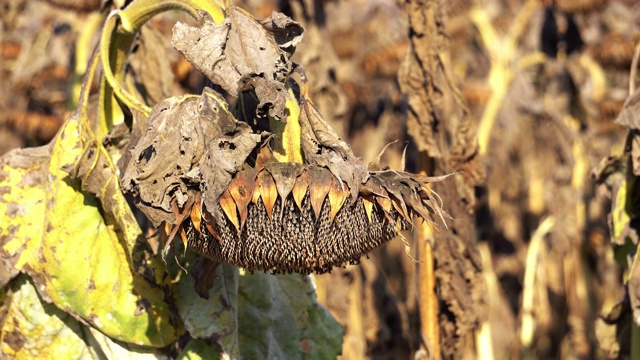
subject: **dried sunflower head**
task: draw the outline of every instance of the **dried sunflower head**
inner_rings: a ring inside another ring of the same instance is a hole
[[[436,194],[426,185],[431,179],[397,171],[369,171],[321,117],[305,90],[305,74],[290,62],[292,50],[301,37],[301,27],[281,14],[259,24],[243,13],[230,16],[222,25],[206,24],[200,29],[178,27],[174,42],[179,50],[211,79],[216,79],[231,96],[248,91],[259,101],[256,113],[268,114],[272,121],[292,121],[299,125],[296,143],[303,163],[277,161],[269,146],[271,135],[253,128],[233,116],[223,97],[207,88],[201,96],[191,95],[168,99],[154,107],[146,122],[145,130],[130,148],[130,159],[121,179],[123,189],[132,194],[137,206],[145,213],[155,227],[164,224],[169,236],[164,252],[178,234],[188,247],[208,258],[254,270],[273,272],[325,273],[336,266],[358,262],[361,256],[395,237],[399,229],[407,229],[414,216],[429,221],[433,213],[442,216]],[[224,51],[204,57],[200,56],[204,44]],[[244,31],[261,33],[250,39],[258,43],[244,44]],[[295,82],[290,76],[296,70],[300,75],[300,82]],[[234,52],[232,48],[242,46],[245,52]],[[230,79],[225,71],[235,76]]]
[[[170,99],[156,106],[148,120],[147,129],[131,151],[132,158],[123,177],[124,189],[132,193],[138,205],[157,227],[164,221],[172,235],[180,234],[191,249],[208,258],[254,270],[277,272],[322,273],[348,263],[357,263],[364,254],[394,238],[399,230],[408,227],[414,215],[426,220],[439,208],[425,178],[393,170],[365,172],[365,176],[356,176],[361,164],[349,165],[352,155],[338,156],[326,165],[276,162],[264,137],[252,133],[249,127],[233,118],[221,96],[211,90],[206,90],[203,95]],[[348,182],[341,179],[340,173],[353,171]]]

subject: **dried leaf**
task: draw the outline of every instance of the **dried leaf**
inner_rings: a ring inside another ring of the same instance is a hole
[[[252,134],[249,129],[243,129],[241,133],[233,136],[225,136],[215,139],[211,144],[209,149],[205,155],[205,159],[200,168],[202,175],[202,179],[201,189],[204,202],[206,209],[217,218],[218,214],[217,202],[219,197],[227,188],[232,179],[232,175],[236,173],[243,165],[247,158],[255,148],[261,140],[261,136],[256,134]]]
[[[262,113],[278,119],[285,118],[285,105],[287,94],[284,84],[292,70],[291,56],[301,38],[303,30],[301,26],[284,15],[275,13],[261,25],[252,16],[236,7],[232,7],[227,18],[219,25],[210,20],[204,22],[201,28],[195,28],[181,23],[175,24],[172,44],[196,68],[234,97],[238,96],[242,91],[255,90],[259,101],[258,110]]]
[[[301,128],[301,142],[305,157],[308,163],[322,166],[328,168],[335,177],[347,184],[351,193],[352,199],[355,202],[362,184],[366,182],[369,176],[369,173],[361,160],[356,158],[353,154],[349,145],[337,136],[334,130],[325,122],[322,116],[311,102],[307,101],[301,106],[302,110],[299,117]]]
[[[171,209],[172,198],[178,199],[178,205],[183,206],[187,198],[188,186],[194,183],[198,184],[205,174],[201,174],[199,169],[207,150],[215,139],[223,137],[229,132],[236,132],[236,121],[228,111],[227,106],[223,99],[212,90],[206,88],[201,96],[190,95],[170,98],[156,105],[147,121],[147,128],[136,144],[132,144],[131,152],[132,156],[122,176],[121,183],[125,191],[134,193],[138,206],[149,218],[156,227],[163,221],[173,222],[174,216]],[[223,159],[231,154],[215,153]],[[204,181],[211,181],[209,176]]]

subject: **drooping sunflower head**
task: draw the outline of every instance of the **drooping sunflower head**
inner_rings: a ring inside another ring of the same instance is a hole
[[[168,99],[156,105],[148,117],[140,120],[145,123],[140,135],[133,139],[126,168],[121,179],[123,190],[132,194],[138,208],[144,212],[154,226],[163,226],[168,234],[165,252],[174,238],[180,236],[188,247],[205,257],[253,270],[273,272],[326,272],[337,266],[357,262],[365,254],[395,237],[399,230],[408,228],[414,217],[428,222],[434,214],[442,216],[436,195],[427,184],[431,179],[393,170],[369,171],[325,121],[310,99],[304,71],[289,60],[302,36],[302,27],[282,14],[275,14],[265,21],[257,22],[246,13],[232,9],[222,25],[206,21],[200,29],[176,25],[173,44],[198,69],[238,100],[237,111],[252,123],[269,122],[269,132],[261,130],[264,126],[252,126],[234,116],[223,96],[208,88],[200,96],[190,95]],[[251,112],[244,102],[248,98],[255,100],[255,109]],[[210,54],[202,55],[208,49],[218,49]],[[294,71],[300,80],[292,80]]]
[[[214,260],[243,267],[247,269],[274,272],[324,273],[337,266],[358,262],[363,255],[394,238],[399,230],[408,228],[413,217],[429,220],[439,207],[432,191],[421,177],[393,170],[365,172],[356,185],[342,180],[338,172],[354,160],[349,157],[338,167],[335,162],[328,165],[277,162],[271,153],[266,136],[254,134],[249,127],[233,118],[222,98],[209,89],[199,97],[190,96],[167,101],[158,105],[148,120],[147,129],[131,152],[132,158],[123,178],[125,189],[133,193],[138,205],[157,226],[166,222],[169,234],[181,236],[192,250]]]

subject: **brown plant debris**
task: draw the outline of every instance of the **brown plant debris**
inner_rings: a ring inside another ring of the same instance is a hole
[[[280,119],[284,116],[286,96],[285,83],[293,68],[293,64],[290,60],[296,46],[301,40],[304,29],[294,21],[282,14],[274,12],[271,17],[260,23],[249,14],[234,6],[223,23],[217,24],[210,20],[205,22],[199,29],[180,23],[175,25],[172,44],[190,62],[200,71],[230,94],[236,96],[241,92],[254,90],[259,100],[258,108],[260,113]]]

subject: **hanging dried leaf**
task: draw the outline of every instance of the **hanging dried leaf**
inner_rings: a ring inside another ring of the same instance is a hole
[[[260,113],[279,119],[285,118],[285,103],[288,95],[284,85],[293,68],[290,58],[295,50],[295,46],[302,38],[303,28],[294,21],[282,14],[275,13],[269,18],[260,23],[247,13],[233,6],[223,24],[216,24],[210,20],[204,22],[200,28],[191,27],[181,23],[175,24],[172,44],[197,69],[233,96],[238,96],[240,92],[254,90],[259,100],[258,109]]]
[[[202,96],[188,96],[170,98],[156,105],[147,121],[147,127],[142,136],[130,149],[132,156],[126,167],[121,179],[123,190],[134,194],[138,207],[145,212],[155,227],[163,221],[173,222],[175,217],[171,208],[171,200],[176,197],[179,206],[183,206],[187,199],[188,187],[193,184],[198,185],[201,178],[212,183],[210,173],[204,174],[200,171],[200,163],[212,155],[209,146],[214,140],[236,131],[236,127],[241,127],[229,112],[225,101],[213,90],[205,89]],[[214,156],[223,151],[213,148]],[[238,163],[245,162],[243,157]],[[226,170],[234,166],[225,166]]]

